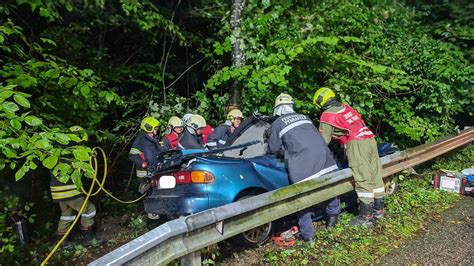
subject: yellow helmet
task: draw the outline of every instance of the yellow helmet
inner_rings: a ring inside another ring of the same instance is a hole
[[[140,127],[142,130],[148,133],[152,133],[155,129],[159,127],[160,123],[159,122],[156,118],[149,116],[151,117],[145,117],[142,121]]]
[[[88,141],[88,135],[87,133],[82,127],[78,126],[73,126],[69,128],[70,131],[75,133],[79,133],[81,136],[81,140],[84,141]]]
[[[335,95],[334,91],[329,88],[325,87],[322,87],[316,91],[313,97],[313,104],[314,104],[320,107],[324,106],[330,99],[335,98],[336,95]]]
[[[291,95],[284,93],[282,93],[276,98],[274,108],[275,108],[280,105],[287,104],[294,104],[294,103],[293,99]]]
[[[179,127],[184,127],[184,122],[180,118],[176,116],[172,116],[169,120],[168,123],[168,127],[172,128]]]
[[[206,127],[206,122],[204,118],[200,115],[193,114],[188,120],[186,124],[190,127],[196,130],[200,128],[202,128]]]
[[[227,119],[231,121],[231,123],[232,121],[233,123],[236,118],[241,118],[242,120],[243,116],[243,113],[238,109],[234,109],[230,111],[229,110],[227,117]]]

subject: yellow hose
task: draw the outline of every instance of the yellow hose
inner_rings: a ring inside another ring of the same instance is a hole
[[[44,260],[40,265],[43,266],[47,263],[57,250],[62,243],[67,237],[72,229],[75,225],[81,216],[81,215],[87,204],[89,197],[97,195],[100,191],[104,191],[107,195],[119,202],[126,204],[129,204],[137,202],[142,199],[147,195],[145,194],[134,200],[130,201],[124,201],[117,198],[104,188],[103,186],[107,177],[107,157],[104,150],[99,147],[94,147],[92,150],[93,154],[97,151],[101,152],[104,163],[104,171],[103,176],[100,182],[97,177],[98,164],[97,157],[94,155],[90,157],[89,162],[90,165],[93,169],[93,180],[88,192],[82,187],[81,188],[82,192],[87,195],[84,202],[70,227]],[[92,192],[94,187],[97,182],[98,188],[95,192]]]

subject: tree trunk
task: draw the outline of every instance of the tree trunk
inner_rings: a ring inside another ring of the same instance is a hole
[[[241,34],[241,30],[242,14],[245,4],[245,0],[233,0],[231,17],[230,22],[232,30],[232,36],[235,40],[234,45],[233,43],[232,62],[233,66],[238,68],[245,64],[245,60],[241,45],[243,41]],[[234,81],[230,89],[231,95],[231,99],[229,109],[234,109],[240,107],[241,90],[241,85],[239,81]]]

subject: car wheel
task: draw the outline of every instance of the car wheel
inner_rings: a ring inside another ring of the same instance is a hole
[[[398,179],[395,177],[393,177],[385,181],[385,191],[388,197],[392,195],[397,191],[398,191]]]
[[[273,221],[268,223],[260,226],[240,234],[231,239],[232,243],[239,246],[250,247],[254,247],[263,244],[268,241],[271,237],[273,232],[274,226]],[[255,195],[246,195],[241,197],[237,200],[240,200],[254,196]]]

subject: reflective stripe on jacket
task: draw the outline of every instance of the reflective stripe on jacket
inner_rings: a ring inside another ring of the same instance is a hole
[[[336,163],[325,142],[310,119],[304,115],[296,113],[281,115],[271,124],[271,133],[268,142],[268,147],[270,151],[275,153],[280,149],[284,150],[286,164],[289,172],[289,176],[291,183],[297,183],[308,179],[317,178],[323,174],[328,173],[337,169]]]
[[[59,181],[51,174],[51,178],[50,187],[51,195],[54,202],[58,202],[65,201],[77,198],[81,196],[82,192],[81,191],[77,189],[76,184],[75,186],[71,180],[70,180],[65,184]]]
[[[216,128],[208,138],[208,141],[206,145],[210,148],[220,148],[224,146],[225,146],[226,142],[231,134],[231,130],[230,128],[231,126],[227,124],[222,124]]]

